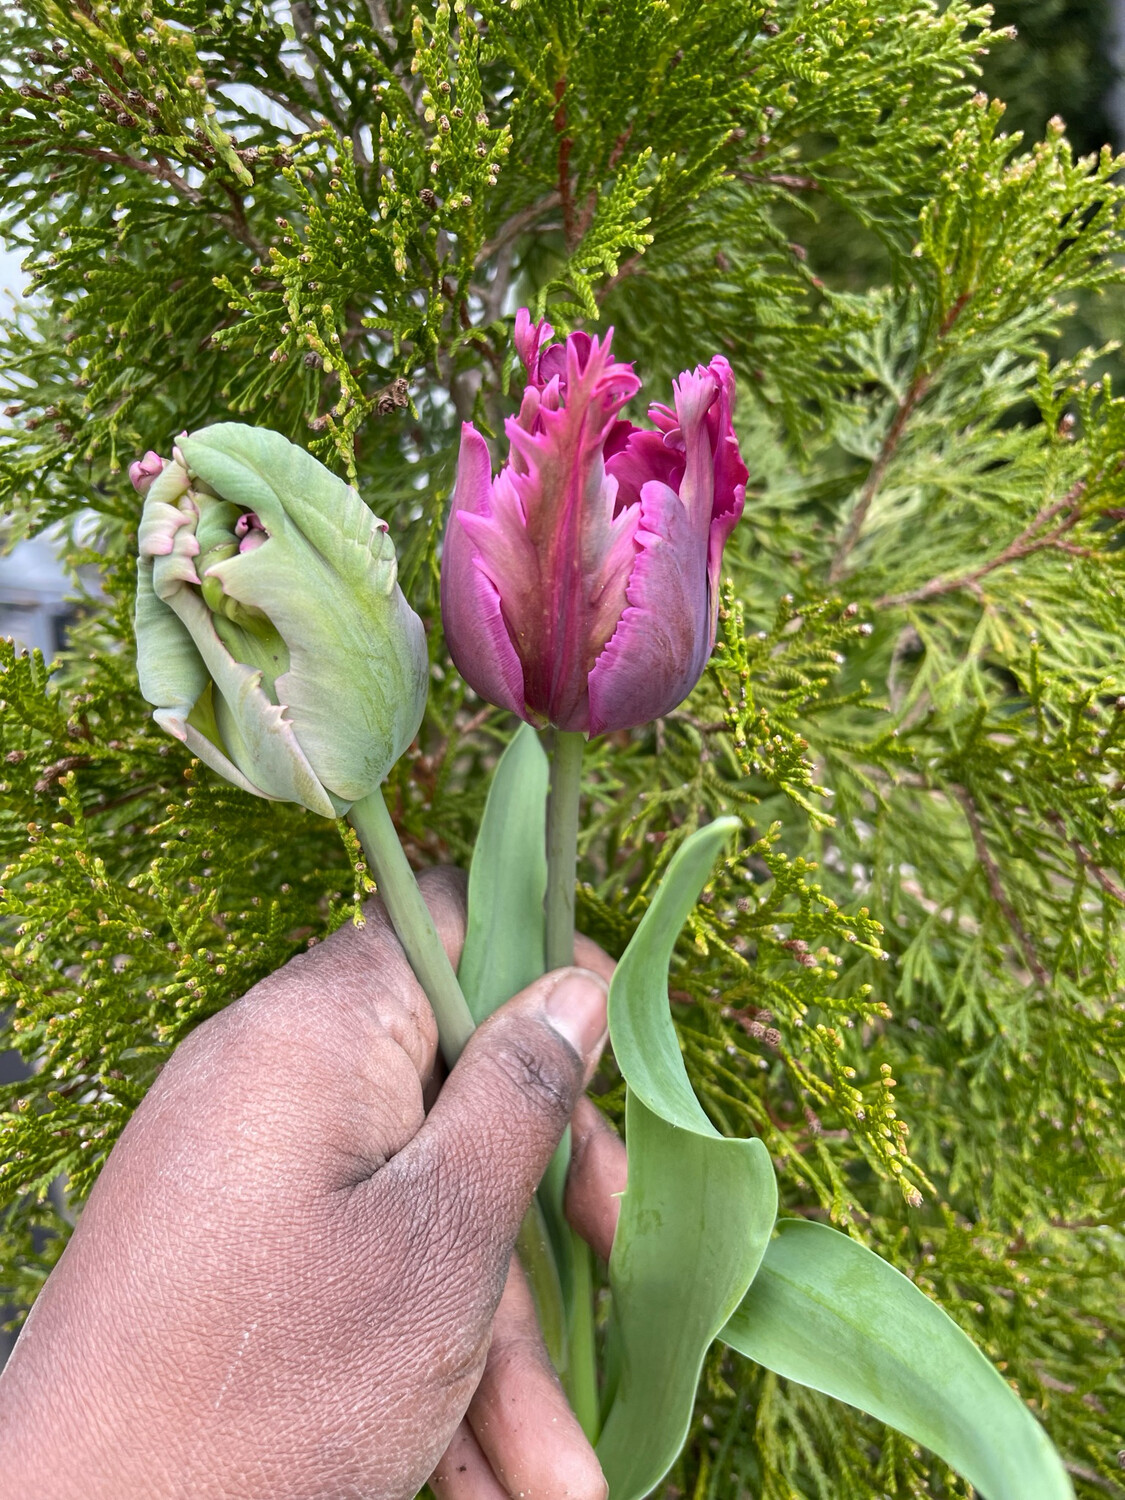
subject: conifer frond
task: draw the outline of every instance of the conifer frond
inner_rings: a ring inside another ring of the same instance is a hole
[[[510,336],[516,306],[537,306],[559,327],[608,328],[657,401],[682,369],[723,352],[739,378],[738,431],[751,471],[745,516],[728,549],[717,654],[689,702],[650,729],[597,742],[586,759],[579,921],[613,953],[623,950],[672,851],[703,820],[734,812],[743,835],[701,900],[675,954],[671,995],[688,1069],[705,1108],[723,1131],[761,1134],[777,1164],[784,1211],[836,1222],[904,1268],[978,1340],[1045,1420],[1085,1500],[1122,1492],[1117,1450],[1125,1427],[1121,1087],[1125,1074],[1125,670],[1122,666],[1125,401],[1112,331],[1122,315],[1121,159],[1074,155],[1061,122],[1024,142],[979,88],[1021,44],[989,30],[988,7],[932,0],[621,0],[311,3],[26,0],[0,14],[0,229],[25,250],[32,295],[4,324],[0,489],[5,543],[60,521],[69,563],[98,570],[104,593],[83,598],[66,653],[51,666],[0,647],[0,1006],[31,1075],[0,1093],[0,1301],[30,1305],[119,1131],[177,1040],[294,953],[355,916],[372,883],[353,837],[326,820],[234,792],[158,733],[137,693],[129,634],[137,504],[123,471],[142,451],[231,414],[284,431],[346,475],[396,531],[402,582],[430,625],[432,692],[421,738],[391,774],[388,801],[413,862],[466,861],[509,721],[478,703],[453,672],[440,635],[434,582],[461,418],[497,437],[518,393]],[[701,1500],[910,1500],[967,1493],[940,1464],[873,1422],[713,1350],[690,1439],[669,1484]],[[620,1118],[621,1086],[607,1062],[601,1102]]]

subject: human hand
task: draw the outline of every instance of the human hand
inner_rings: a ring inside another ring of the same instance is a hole
[[[365,929],[345,928],[195,1030],[170,1059],[111,1154],[68,1246],[33,1310],[0,1383],[1,1500],[158,1500],[202,1496],[225,1500],[408,1500],[431,1472],[439,1500],[503,1500],[527,1493],[541,1500],[602,1500],[605,1480],[546,1359],[527,1286],[511,1253],[517,1227],[605,1042],[607,957],[581,938],[575,953],[585,967],[549,974],[499,1010],[475,1035],[438,1094],[434,1018],[378,903],[371,904]],[[568,1208],[577,1227],[607,1252],[624,1177],[623,1151],[590,1105],[577,1118]],[[432,872],[422,886],[454,963],[464,934],[463,884],[451,872]]]

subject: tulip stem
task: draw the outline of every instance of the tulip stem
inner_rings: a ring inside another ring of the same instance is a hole
[[[556,731],[551,768],[547,828],[548,879],[546,901],[546,959],[549,970],[574,963],[575,897],[581,768],[586,737],[581,733]]]
[[[352,806],[349,817],[358,835],[395,930],[435,1015],[442,1052],[447,1064],[452,1067],[474,1029],[474,1023],[455,974],[403,849],[380,788]]]
[[[352,806],[349,816],[357,832],[395,930],[435,1014],[442,1054],[451,1069],[476,1026],[402,846],[380,789]],[[532,1203],[521,1227],[517,1246],[534,1295],[549,1352],[556,1365],[565,1364],[567,1324],[557,1270],[538,1204]]]
[[[585,744],[584,734],[558,730],[556,734],[551,769],[547,824],[546,958],[549,969],[570,965],[574,963],[575,898],[582,758]],[[570,1403],[591,1443],[597,1442],[599,1410],[593,1306],[593,1270],[589,1246],[568,1226],[564,1226],[569,1239],[571,1283],[567,1309],[567,1364],[562,1377]],[[560,1150],[565,1150],[567,1159],[562,1172],[563,1182],[569,1161],[569,1131]]]

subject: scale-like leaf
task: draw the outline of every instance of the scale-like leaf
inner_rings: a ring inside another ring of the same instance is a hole
[[[721,1335],[728,1344],[770,1370],[863,1409],[936,1453],[977,1488],[984,1500],[1074,1500],[1070,1479],[1045,1433],[1007,1382],[947,1314],[895,1268],[849,1237],[818,1223],[790,1218],[780,1222],[750,1289]]]
[[[709,874],[717,852],[739,823],[730,818],[717,820],[690,837],[671,862],[650,907],[619,964],[609,993],[610,1031],[617,1061],[629,1087],[627,1102],[628,1183],[609,1265],[613,1297],[612,1388],[606,1390],[608,1412],[597,1452],[610,1487],[610,1500],[638,1500],[656,1485],[674,1461],[686,1436],[704,1354],[747,1290],[761,1260],[776,1216],[776,1186],[770,1157],[761,1141],[720,1137],[697,1101],[685,1070],[668,1006],[667,973],[676,939]]]

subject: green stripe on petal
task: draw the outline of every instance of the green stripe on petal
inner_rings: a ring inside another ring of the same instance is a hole
[[[323,816],[334,818],[337,810],[312,768],[282,708],[272,703],[261,688],[261,672],[234,660],[216,634],[210,612],[196,590],[181,587],[168,602],[187,627],[216,691],[215,714],[224,745],[231,757],[264,796],[296,802]]]

